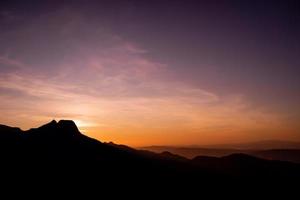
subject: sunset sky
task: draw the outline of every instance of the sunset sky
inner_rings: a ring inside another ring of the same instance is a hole
[[[134,146],[157,145],[195,145],[240,142],[263,140],[283,140],[300,141],[300,1],[213,1],[89,1],[0,1],[0,123],[25,129],[39,126],[54,119],[73,119],[83,133],[103,141],[110,141]]]

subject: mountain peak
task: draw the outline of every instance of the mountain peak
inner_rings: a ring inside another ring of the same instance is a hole
[[[80,133],[77,126],[76,125],[74,121],[70,120],[60,120],[57,124],[58,128],[63,131],[73,133]]]
[[[52,120],[52,121],[36,129],[31,129],[30,131],[42,130],[40,131],[51,133],[51,135],[55,134],[64,135],[76,135],[80,134],[80,132],[76,125],[74,121],[70,120],[62,120],[58,121]]]
[[[57,124],[56,120],[53,119],[49,124]]]
[[[52,129],[56,127],[57,126],[57,122],[54,120],[52,120],[52,121],[39,127],[39,129]]]

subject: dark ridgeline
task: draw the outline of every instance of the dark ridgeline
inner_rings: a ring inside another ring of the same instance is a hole
[[[26,185],[29,180],[38,185],[46,184],[76,186],[76,188],[88,185],[94,187],[101,185],[111,186],[114,188],[131,187],[131,189],[138,187],[148,188],[149,191],[163,190],[168,188],[179,189],[185,191],[195,188],[211,187],[212,188],[225,187],[232,183],[238,185],[249,184],[254,182],[258,185],[266,186],[290,183],[300,178],[300,165],[288,162],[264,160],[244,154],[234,154],[220,158],[200,156],[193,159],[188,159],[168,152],[158,153],[142,150],[138,150],[122,145],[117,145],[113,143],[104,143],[88,137],[80,133],[73,121],[62,120],[58,122],[53,121],[43,126],[25,131],[16,128],[0,125],[0,145],[1,175],[2,181],[6,180],[5,184]]]
[[[271,160],[290,161],[288,162],[300,163],[300,144],[292,146],[271,146],[268,148],[262,148],[258,145],[248,149],[234,148],[224,148],[223,146],[219,147],[182,147],[160,146],[155,146],[143,147],[139,149],[147,150],[159,153],[167,151],[168,152],[186,157],[192,159],[195,157],[200,155],[214,157],[222,157],[237,153],[242,154],[246,154],[254,156],[259,158]],[[284,143],[288,144],[285,141]],[[277,143],[279,144],[279,140]]]

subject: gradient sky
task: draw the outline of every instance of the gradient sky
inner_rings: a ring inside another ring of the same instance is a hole
[[[0,7],[0,123],[27,129],[38,126],[53,119],[74,119],[83,133],[103,141],[110,141],[134,146],[155,145],[184,145],[225,143],[275,139],[300,141],[300,1],[213,1],[61,1],[7,1],[1,0]]]

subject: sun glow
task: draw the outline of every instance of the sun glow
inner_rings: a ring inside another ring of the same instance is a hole
[[[77,119],[73,121],[76,123],[74,124],[76,124],[80,131],[85,132],[86,132],[88,128],[97,126],[97,124],[95,123],[83,120],[79,120]]]

